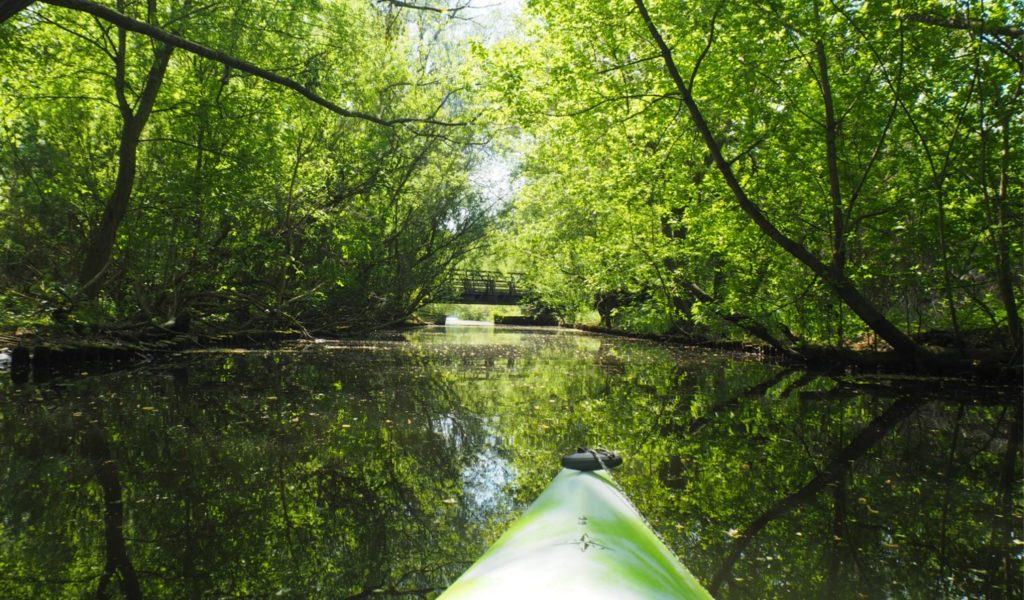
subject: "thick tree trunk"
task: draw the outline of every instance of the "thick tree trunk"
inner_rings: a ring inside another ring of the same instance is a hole
[[[123,491],[117,466],[108,443],[106,432],[96,420],[85,417],[79,417],[82,430],[82,439],[81,446],[83,455],[93,462],[96,478],[101,488],[104,508],[103,514],[106,563],[98,584],[96,596],[100,598],[107,597],[106,588],[116,573],[120,574],[120,586],[123,596],[129,600],[142,599],[141,585],[136,572],[128,554],[128,549],[124,533],[124,514]]]
[[[138,147],[141,135],[150,115],[165,74],[173,47],[161,45],[156,51],[144,88],[134,112],[125,100],[124,93],[125,86],[124,77],[123,53],[118,54],[117,90],[123,121],[118,154],[118,171],[114,189],[109,197],[99,224],[90,233],[79,278],[82,293],[88,298],[94,298],[102,288],[105,273],[113,254],[119,228],[127,212],[135,180]]]
[[[131,122],[125,122],[122,129],[118,157],[118,172],[114,189],[108,200],[99,224],[91,231],[80,274],[80,283],[84,294],[88,297],[95,297],[102,287],[103,277],[112,256],[118,229],[127,211],[135,179],[137,151],[139,134],[135,132]]]
[[[722,152],[721,148],[682,77],[676,65],[671,51],[653,22],[643,0],[634,0],[644,22],[661,53],[667,69],[696,127],[700,133],[716,165],[741,208],[765,235],[806,266],[826,284],[867,326],[905,358],[916,361],[928,357],[929,353],[886,318],[854,285],[844,273],[831,268],[801,244],[785,235],[764,215],[759,206],[750,199]]]
[[[0,25],[22,10],[26,8],[34,2],[34,0],[2,0],[0,3]]]

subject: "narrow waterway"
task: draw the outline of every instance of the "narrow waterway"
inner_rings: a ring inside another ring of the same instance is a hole
[[[616,479],[695,575],[720,598],[1020,598],[1022,565],[1021,390],[967,384],[951,380],[809,373],[750,358],[556,330],[473,327],[434,327],[358,341],[301,343],[265,350],[191,352],[152,367],[41,383],[0,382],[0,598],[152,597],[156,598],[432,598],[474,560],[559,469],[558,457],[578,446],[603,446],[626,456]]]

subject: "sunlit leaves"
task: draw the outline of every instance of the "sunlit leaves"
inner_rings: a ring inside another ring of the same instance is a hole
[[[1004,259],[992,253],[1008,240],[995,225],[1000,215],[997,171],[1020,161],[1019,153],[999,151],[995,115],[1021,115],[1019,76],[996,40],[973,38],[969,33],[908,23],[889,2],[813,4],[685,3],[649,2],[649,8],[742,186],[777,227],[825,261],[841,245],[851,280],[889,317],[908,330],[952,327],[955,314],[963,327],[994,329],[1006,320],[996,316],[1002,302],[982,290],[995,288]],[[494,48],[494,61],[515,60],[516,90],[509,122],[525,130],[523,180],[510,229],[511,247],[538,282],[546,300],[572,314],[592,302],[579,288],[593,293],[618,288],[663,289],[668,297],[688,300],[684,282],[696,283],[715,296],[715,310],[690,315],[711,326],[715,314],[742,313],[774,327],[784,323],[806,339],[841,344],[861,336],[867,329],[826,286],[752,227],[722,183],[680,107],[657,52],[630,3],[566,3],[550,0],[530,3],[531,40],[513,49]],[[830,194],[820,66],[815,53],[820,39],[828,67],[832,100],[841,112],[837,135],[838,213]],[[665,217],[688,228],[685,236],[659,236]],[[1008,117],[1006,139],[1020,140],[1020,118]],[[508,73],[494,73],[495,85],[500,89]],[[983,114],[988,134],[978,134]]]

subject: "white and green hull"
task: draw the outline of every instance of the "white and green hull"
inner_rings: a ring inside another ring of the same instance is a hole
[[[710,600],[711,596],[658,538],[603,471],[580,471],[564,469],[531,506],[489,550],[440,596],[440,600],[515,598],[525,600],[557,599],[618,600],[639,599]]]

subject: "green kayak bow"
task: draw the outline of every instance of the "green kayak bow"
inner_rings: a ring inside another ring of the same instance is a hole
[[[710,600],[711,596],[647,525],[642,517],[615,485],[605,468],[622,463],[616,455],[599,451],[582,450],[563,459],[564,468],[527,510],[491,548],[442,594],[438,600],[487,599],[513,598],[530,600],[553,599],[621,600],[638,599]]]

